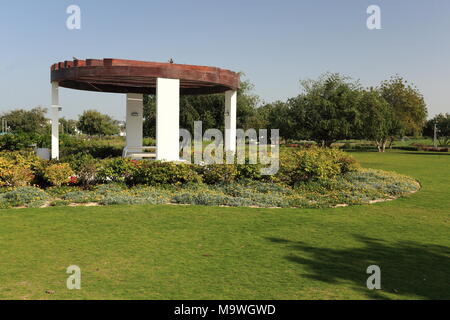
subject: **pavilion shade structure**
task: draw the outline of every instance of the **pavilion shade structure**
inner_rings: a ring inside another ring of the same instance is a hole
[[[179,161],[179,95],[215,94],[224,93],[226,109],[225,118],[225,139],[226,151],[236,152],[236,98],[240,83],[240,77],[238,73],[214,67],[117,59],[92,59],[67,61],[55,63],[51,67],[52,97],[52,120],[54,124],[52,132],[52,158],[59,158],[59,134],[58,130],[59,116],[59,87],[88,91],[126,94],[127,144],[124,150],[124,158],[130,153],[133,158],[148,158],[149,154],[143,150],[153,150],[152,154],[157,160],[170,161]],[[156,95],[157,101],[157,145],[144,147],[142,143],[143,94],[151,94]]]
[[[57,81],[61,87],[89,91],[116,93],[127,93],[156,94],[157,78],[180,79],[180,95],[188,95],[222,93],[231,90],[237,90],[239,86],[239,74],[231,71],[213,67],[138,61],[131,60],[109,59],[98,60],[92,59],[60,62],[51,66],[51,81]]]

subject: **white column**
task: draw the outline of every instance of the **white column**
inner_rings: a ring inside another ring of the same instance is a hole
[[[126,97],[126,147],[142,147],[143,143],[143,94],[127,94]]]
[[[60,111],[59,98],[59,86],[58,82],[52,82],[52,94],[51,117],[52,128],[51,151],[51,159],[59,159],[59,115]]]
[[[157,160],[168,161],[179,161],[179,155],[180,149],[179,144],[179,127],[180,79],[175,79],[157,78],[156,101],[156,118]]]
[[[225,94],[225,151],[227,152],[231,151],[232,153],[236,152],[236,125],[237,103],[237,91],[226,91]]]

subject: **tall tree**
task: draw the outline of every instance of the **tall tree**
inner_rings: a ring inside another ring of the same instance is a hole
[[[295,131],[292,136],[298,139],[311,139],[319,143],[329,147],[334,142],[341,139],[347,139],[353,137],[359,125],[359,112],[358,107],[360,95],[360,86],[358,82],[353,82],[349,78],[336,73],[328,73],[315,80],[300,81],[304,91],[298,97],[288,100],[291,117],[295,123]]]
[[[117,121],[112,119],[110,116],[101,113],[95,110],[87,110],[81,115],[80,115],[77,126],[79,130],[85,134],[90,135],[97,135],[101,136],[119,134],[119,127]]]
[[[379,91],[372,89],[361,91],[360,108],[360,115],[361,119],[359,131],[361,138],[376,142],[379,152],[384,152],[387,144],[391,136],[398,134],[399,127],[390,104],[382,97]]]
[[[427,107],[422,94],[420,92],[414,85],[408,83],[406,80],[399,76],[395,76],[388,80],[382,82],[379,89],[383,97],[391,106],[395,116],[401,128],[400,135],[410,135],[417,136],[421,134],[427,118]]]

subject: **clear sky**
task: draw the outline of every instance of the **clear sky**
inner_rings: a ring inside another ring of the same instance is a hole
[[[49,68],[52,63],[76,58],[122,58],[164,62],[172,57],[176,63],[207,65],[242,71],[255,86],[255,92],[265,101],[284,100],[299,93],[299,79],[314,78],[327,71],[340,72],[358,79],[366,86],[373,86],[395,74],[403,76],[417,85],[424,95],[431,115],[442,112],[450,112],[450,1],[446,0],[274,0],[179,0],[69,0],[1,0],[0,8],[0,112],[15,108],[31,108],[39,105],[48,106],[50,102]],[[119,94],[89,93],[61,88],[61,103],[64,108],[63,115],[67,118],[76,118],[83,110],[94,108],[121,120],[125,113],[125,98]],[[382,30],[370,30],[366,27],[367,7],[373,4],[381,6]],[[81,6],[82,30],[66,29],[67,7],[72,4]]]

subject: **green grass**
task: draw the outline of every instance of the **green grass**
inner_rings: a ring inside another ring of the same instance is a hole
[[[450,200],[448,187],[450,179],[450,156],[428,153],[390,152],[383,154],[369,153],[352,153],[367,167],[391,170],[417,178],[424,185],[420,192],[392,202],[373,205],[324,210],[228,208],[181,206],[127,206],[0,210],[0,299],[298,299],[450,299]],[[373,264],[380,265],[382,272],[382,291],[369,291],[366,287],[366,268]],[[82,289],[74,292],[66,289],[66,267],[77,264],[82,270]]]

